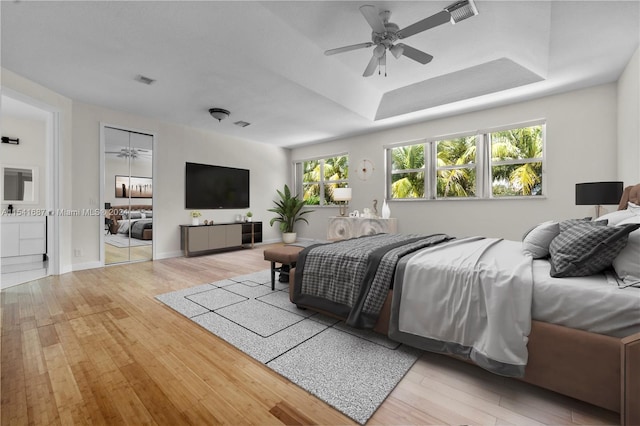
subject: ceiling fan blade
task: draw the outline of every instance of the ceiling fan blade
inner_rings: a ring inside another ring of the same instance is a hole
[[[363,74],[363,77],[368,77],[372,75],[378,66],[379,62],[379,58],[375,56],[372,55],[372,57]]]
[[[398,31],[397,36],[401,39],[406,38],[410,36],[424,31],[437,26],[441,25],[450,21],[451,17],[450,13],[446,9],[429,17],[415,23],[405,28]]]
[[[362,5],[359,9],[375,33],[384,33],[386,30],[384,23],[380,17],[379,12],[376,6],[370,5]]]
[[[426,64],[430,62],[433,58],[433,56],[414,48],[404,44],[400,43],[396,45],[402,47],[402,55],[414,60],[422,64]]]
[[[361,43],[342,47],[328,50],[327,50],[323,53],[328,56],[334,54],[341,53],[358,49],[362,48],[366,48],[370,47],[374,45],[375,44],[371,42],[367,42],[365,43]]]

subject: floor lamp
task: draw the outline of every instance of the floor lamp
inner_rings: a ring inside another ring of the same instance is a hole
[[[600,182],[580,183],[576,184],[575,195],[575,205],[595,205],[596,213],[596,218],[600,216],[600,210],[602,205],[607,205],[618,204],[623,192],[623,182],[617,181],[612,181],[608,182]]]

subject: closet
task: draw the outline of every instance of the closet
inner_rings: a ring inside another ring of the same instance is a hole
[[[105,210],[104,223],[104,264],[109,264],[151,260],[154,234],[153,223],[153,135],[109,126],[103,126],[104,150],[104,206]]]

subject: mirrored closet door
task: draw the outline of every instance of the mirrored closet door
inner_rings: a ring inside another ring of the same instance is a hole
[[[109,127],[104,127],[105,166],[104,164],[105,177],[104,200],[105,204],[104,243],[105,265],[117,263],[152,260],[153,224],[153,177],[152,173],[153,135],[146,134]]]

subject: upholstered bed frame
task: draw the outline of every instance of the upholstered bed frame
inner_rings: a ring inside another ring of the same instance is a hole
[[[113,234],[117,234],[119,227],[118,221],[122,219],[121,212],[127,210],[133,211],[148,210],[152,210],[152,205],[124,205],[120,206],[112,206],[106,211],[105,218],[113,220],[109,227],[109,231]],[[145,229],[142,236],[142,240],[152,240],[152,229]]]
[[[533,320],[528,345],[528,362],[523,381],[620,413],[621,425],[640,425],[640,333],[621,338],[607,336]],[[375,331],[387,335],[391,309],[392,292],[390,291],[381,312]],[[626,209],[628,201],[639,203],[640,193],[640,184],[625,189],[619,208]],[[292,296],[295,270],[290,272],[290,299]],[[329,316],[336,316],[323,311]]]

